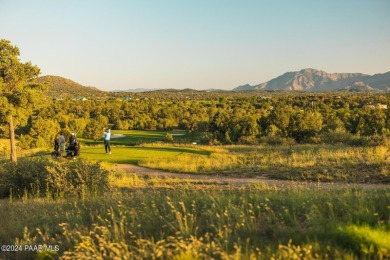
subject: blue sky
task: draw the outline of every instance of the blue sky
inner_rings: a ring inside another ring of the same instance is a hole
[[[56,75],[65,77],[85,85],[107,90],[137,88],[192,88],[199,89],[216,88],[229,89],[248,83],[253,85],[267,81],[288,71],[295,71],[305,68],[315,68],[330,72],[357,72],[372,74],[390,71],[390,1],[386,0],[294,0],[255,1],[211,0],[160,0],[116,1],[82,0],[55,0],[0,0],[0,38],[8,39],[20,48],[22,61],[30,61],[40,67],[43,75]]]

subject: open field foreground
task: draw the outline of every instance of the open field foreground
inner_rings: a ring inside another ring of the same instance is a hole
[[[0,245],[15,245],[19,251],[3,250],[0,254],[1,259],[146,259],[272,259],[298,258],[303,259],[327,259],[390,258],[390,188],[388,184],[355,184],[342,182],[330,183],[274,180],[262,177],[244,178],[237,176],[171,173],[128,164],[102,165],[80,158],[76,160],[53,160],[45,156],[21,157],[17,165],[4,161],[0,163],[0,194],[3,198],[0,202],[2,225],[0,232]],[[30,245],[43,245],[51,250],[29,250]],[[211,154],[196,152],[206,158],[215,152],[205,147]],[[115,153],[105,156],[115,158]]]
[[[70,160],[63,158],[53,159],[49,157],[49,151],[26,150],[16,165],[6,160],[0,161],[0,218],[4,221],[0,233],[0,244],[12,246],[0,252],[0,259],[205,259],[351,259],[364,258],[385,259],[390,257],[390,202],[389,151],[387,145],[353,146],[343,144],[237,145],[213,146],[157,142],[153,140],[136,145],[129,141],[128,132],[117,131],[111,154],[106,154],[102,143],[83,140],[80,159]],[[140,137],[153,136],[153,132],[139,131]],[[157,132],[158,140],[165,135]],[[39,244],[41,248],[30,249]]]
[[[1,252],[1,259],[29,259],[33,257],[71,259],[143,259],[147,258],[172,259],[271,259],[329,259],[386,258],[390,257],[390,188],[366,189],[354,188],[323,190],[298,185],[282,189],[265,185],[224,185],[192,180],[152,177],[142,177],[129,173],[116,171],[110,174],[111,191],[99,196],[91,194],[85,194],[78,199],[66,199],[45,197],[37,198],[24,196],[21,200],[4,199],[0,201],[2,225],[0,232],[0,243],[23,246],[34,244],[58,246],[59,251],[19,252]]]

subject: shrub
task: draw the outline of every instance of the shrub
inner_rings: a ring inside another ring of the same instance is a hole
[[[290,145],[295,144],[295,140],[291,138],[285,138],[277,136],[262,136],[264,137],[260,137],[259,142],[260,144],[277,145]]]
[[[173,135],[168,133],[165,135],[165,137],[164,141],[167,142],[171,142],[175,139],[173,139]]]
[[[381,145],[388,146],[390,145],[390,140],[387,136],[383,135],[371,135],[373,136],[369,136],[365,137],[366,145],[371,146],[377,146]]]
[[[238,139],[238,143],[240,144],[249,145],[254,145],[258,144],[258,141],[255,136],[242,136]]]
[[[39,136],[38,137],[33,139],[33,142],[31,147],[34,148],[44,147],[48,147],[48,145],[46,141],[43,137]]]
[[[316,136],[311,136],[313,137],[309,137],[306,141],[307,143],[314,144],[320,144],[324,141],[320,138],[322,137]]]
[[[350,140],[352,136],[351,134],[345,131],[328,131],[330,132],[323,133],[321,136],[322,141],[325,143],[329,144],[344,143]]]
[[[14,164],[9,161],[3,161],[0,165],[0,197],[5,197],[10,196],[11,192],[13,196],[22,196],[26,191],[31,194],[33,193],[38,194],[42,194],[46,186],[47,173],[46,168],[50,163],[48,159],[41,157],[26,157],[18,159],[18,164]]]
[[[109,190],[109,177],[108,179],[109,172],[101,167],[100,163],[94,163],[80,159],[76,161],[72,161],[65,163],[55,162],[45,169],[49,172],[47,182],[54,197],[58,195],[73,196],[83,196],[86,192],[94,194],[102,193]]]
[[[77,196],[83,196],[87,194],[96,194],[106,192],[109,188],[108,171],[102,168],[100,164],[80,159],[76,161],[52,161],[44,157],[25,157],[19,159],[18,164],[14,164],[9,161],[4,161],[0,163],[0,197],[6,197],[10,196],[12,190],[12,196],[19,197],[30,195],[38,197],[45,194],[53,197],[64,196],[68,197]]]
[[[20,138],[20,142],[19,140],[18,146],[22,148],[23,149],[29,149],[34,147],[34,139],[29,135],[21,135]]]
[[[365,138],[358,136],[352,135],[354,136],[352,136],[346,140],[346,144],[352,146],[365,146],[367,144]]]
[[[211,145],[212,143],[212,139],[213,139],[212,135],[208,133],[204,133],[201,139],[200,138],[200,143],[204,145]]]

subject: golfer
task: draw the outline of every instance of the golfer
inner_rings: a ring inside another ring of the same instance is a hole
[[[110,140],[111,136],[110,129],[108,129],[104,134],[104,142],[106,154],[111,154],[110,144]]]
[[[59,138],[58,137],[59,149],[59,156],[63,156],[62,155],[65,151],[65,143],[66,141],[64,136],[62,132],[61,131]]]

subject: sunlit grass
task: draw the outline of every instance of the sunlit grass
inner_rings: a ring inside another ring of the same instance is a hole
[[[360,226],[354,225],[347,225],[347,226],[339,228],[340,236],[340,240],[347,246],[352,247],[354,250],[362,252],[363,255],[369,255],[375,252],[382,256],[390,255],[390,230],[382,229],[376,229],[371,227],[367,225]],[[373,214],[378,214],[377,212]]]
[[[164,158],[149,157],[142,160],[139,164],[147,167],[160,169],[177,172],[182,172],[202,174],[232,174],[244,176],[259,175],[274,177],[275,178],[326,181],[369,182],[390,182],[390,162],[386,157],[389,148],[383,146],[371,147],[354,147],[343,145],[294,145],[292,146],[230,146],[214,148],[212,147],[201,147],[210,152],[210,156],[202,156],[195,154],[191,155],[187,154],[180,154],[176,156]]]
[[[390,257],[388,238],[390,230],[390,189],[370,190],[351,189],[327,191],[306,188],[279,190],[250,186],[240,187],[188,182],[181,180],[158,178],[141,178],[130,173],[117,172],[111,174],[111,184],[115,186],[114,191],[98,198],[93,197],[83,200],[63,200],[33,199],[12,202],[5,200],[0,201],[0,217],[3,221],[0,233],[0,243],[23,245],[31,243],[60,245],[60,251],[54,255],[70,259],[128,258],[145,259],[161,258],[240,259],[258,258],[263,259],[293,259],[386,258]],[[20,252],[26,258],[43,253]]]
[[[159,159],[163,160],[181,155],[187,155],[191,156],[196,155],[203,156],[207,156],[210,152],[199,149],[193,147],[179,146],[163,146],[159,147],[153,146],[112,146],[111,149],[112,150],[111,154],[106,154],[104,146],[100,145],[98,146],[83,146],[81,149],[81,157],[93,160],[111,163],[130,164],[136,164],[141,161],[151,158]]]
[[[0,160],[3,159],[9,159],[10,153],[10,140],[8,139],[0,139]],[[28,149],[24,150],[17,146],[16,148],[17,154],[18,157],[23,156],[28,156],[43,152],[44,152],[48,149],[46,148],[40,148]],[[16,140],[16,145],[18,142],[18,140]]]

